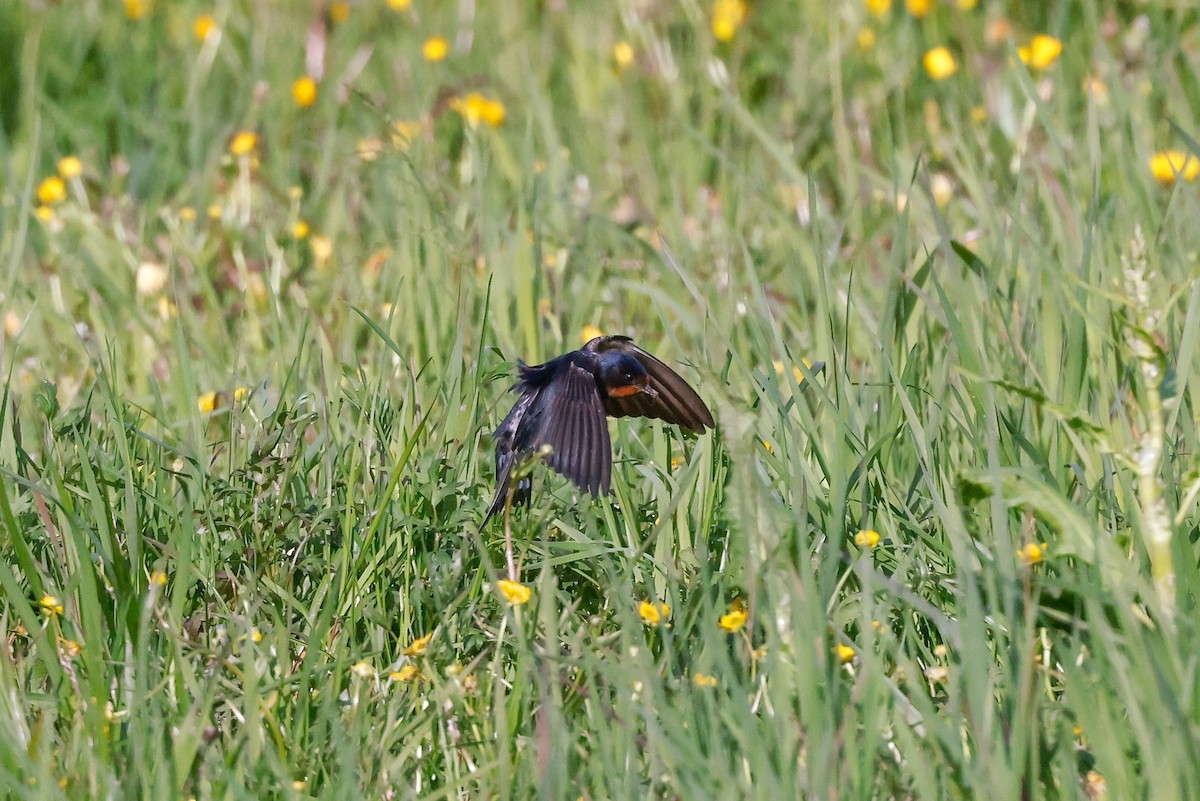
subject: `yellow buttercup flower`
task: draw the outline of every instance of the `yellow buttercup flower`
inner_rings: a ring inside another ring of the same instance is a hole
[[[1032,565],[1041,562],[1047,553],[1048,545],[1044,542],[1040,544],[1034,543],[1030,543],[1018,550],[1017,553],[1018,558],[1027,565]]]
[[[294,238],[298,240],[302,240],[307,237],[310,231],[309,223],[299,219],[292,227],[291,232]]]
[[[398,670],[389,672],[389,678],[393,681],[404,683],[418,677],[419,673],[418,669],[413,664],[406,664]]]
[[[346,21],[350,13],[350,5],[346,2],[334,2],[329,7],[329,15],[331,20],[335,23],[342,23]]]
[[[308,76],[302,76],[295,81],[292,86],[292,93],[295,104],[302,108],[309,107],[316,101],[317,95],[317,85],[315,80]]]
[[[957,62],[948,47],[938,46],[927,51],[924,56],[923,61],[926,72],[936,81],[941,81],[954,75],[958,68]]]
[[[506,116],[506,110],[502,103],[488,98],[479,93],[473,92],[463,97],[454,99],[451,103],[451,107],[461,115],[470,127],[477,127],[480,122],[485,123],[491,127],[498,127],[503,124]]]
[[[222,408],[225,404],[225,398],[223,393],[216,391],[212,391],[201,394],[197,399],[198,410],[202,413],[207,414]]]
[[[389,7],[396,11],[404,11],[410,8],[412,0],[386,0]]]
[[[843,664],[851,662],[855,658],[856,652],[853,647],[840,643],[834,646],[834,653],[838,660]]]
[[[194,36],[198,41],[202,42],[206,41],[213,32],[217,30],[217,25],[215,20],[211,15],[205,14],[200,14],[193,19],[192,26],[192,31]]]
[[[740,602],[735,601],[730,611],[724,615],[721,616],[718,622],[719,627],[728,632],[733,633],[742,629],[746,624],[748,617],[747,613]]]
[[[497,581],[497,588],[509,604],[515,606],[519,606],[528,602],[531,597],[531,590],[528,586],[506,579],[501,579]]]
[[[861,548],[874,549],[881,542],[881,537],[879,533],[873,530],[859,530],[855,535],[854,540],[857,546]]]
[[[66,198],[66,186],[62,178],[55,176],[50,176],[41,181],[37,188],[36,195],[39,202],[47,206],[59,203]]]
[[[420,656],[426,653],[433,634],[430,633],[413,641],[410,645],[405,648],[404,654],[408,656]]]
[[[693,684],[698,687],[708,688],[717,686],[717,677],[701,673],[695,673],[693,676]]]
[[[449,51],[449,45],[447,40],[441,36],[433,36],[426,40],[422,47],[422,54],[425,60],[432,63],[439,62],[446,58]]]
[[[1178,177],[1185,181],[1193,181],[1200,173],[1200,161],[1193,155],[1187,152],[1179,150],[1170,150],[1157,153],[1150,159],[1150,168],[1155,179],[1164,184],[1173,184]],[[39,198],[41,197],[39,188]]]
[[[938,172],[931,177],[930,183],[930,187],[933,198],[938,208],[944,208],[952,197],[954,188],[952,180],[946,174]]]
[[[229,149],[232,154],[239,157],[248,155],[254,151],[258,144],[258,138],[257,134],[251,131],[244,130],[237,133],[231,141]]]
[[[860,50],[865,51],[870,50],[874,45],[876,41],[876,35],[874,30],[868,27],[863,27],[858,31],[857,38],[857,44]]]
[[[878,18],[882,18],[888,15],[891,8],[892,0],[866,0],[866,7],[869,13]]]
[[[361,679],[367,679],[375,677],[375,670],[369,661],[362,660],[351,666],[351,672],[357,677]]]
[[[933,4],[933,0],[906,0],[905,4],[908,11],[914,18],[921,19],[928,15],[932,8]]]
[[[635,57],[635,53],[632,45],[625,41],[619,41],[613,46],[612,55],[613,61],[618,71],[623,71],[629,67],[633,62]]]
[[[420,135],[422,127],[419,121],[400,120],[395,122],[393,126],[392,141],[393,146],[400,150],[405,150]]]
[[[329,237],[322,235],[312,235],[309,240],[314,258],[319,265],[328,261],[332,255],[332,243]]]
[[[1063,48],[1062,42],[1056,38],[1048,35],[1041,34],[1034,37],[1028,46],[1018,47],[1018,54],[1022,62],[1037,70],[1043,70],[1052,65],[1062,52]]]
[[[648,625],[657,625],[668,618],[670,614],[670,606],[664,602],[655,603],[648,600],[643,600],[639,605],[639,614],[644,623]]]
[[[45,614],[52,616],[60,616],[64,614],[64,607],[63,603],[58,597],[50,595],[45,595],[40,600],[38,605]]]
[[[147,14],[150,3],[145,0],[124,0],[124,7],[127,18],[131,20],[139,20]]]
[[[732,40],[737,30],[744,22],[747,10],[744,0],[715,0],[713,8],[711,26],[714,37],[719,41],[726,42]]]
[[[581,335],[582,341],[585,343],[593,339],[604,335],[600,328],[592,325],[585,325],[581,331]]]
[[[74,156],[68,156],[61,159],[58,163],[57,167],[59,175],[65,180],[70,180],[79,176],[82,172],[83,167],[80,159]]]

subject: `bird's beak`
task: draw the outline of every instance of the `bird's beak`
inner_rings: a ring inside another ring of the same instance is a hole
[[[640,385],[638,388],[642,394],[650,395],[648,396],[652,397],[656,397],[660,394],[653,387],[648,384]]]

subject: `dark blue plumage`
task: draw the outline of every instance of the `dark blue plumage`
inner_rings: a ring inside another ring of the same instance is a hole
[[[483,523],[505,506],[513,470],[528,457],[544,449],[546,464],[595,496],[609,492],[612,455],[606,417],[640,416],[660,419],[697,432],[713,425],[711,413],[693,389],[675,371],[638,347],[626,336],[595,337],[580,349],[532,367],[519,362],[519,380],[514,389],[522,394],[495,433],[497,490]],[[512,489],[512,503],[517,505],[529,502],[532,481],[525,475]]]

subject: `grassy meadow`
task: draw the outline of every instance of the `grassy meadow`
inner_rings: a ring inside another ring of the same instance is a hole
[[[1200,428],[1200,13],[1183,3],[695,0],[362,0],[350,3],[230,0],[10,0],[0,11],[0,608],[0,797],[16,799],[1200,799]],[[625,334],[681,371],[711,406],[718,427],[698,437],[649,420],[613,420],[613,495],[596,501],[540,468],[531,507],[478,529],[494,488],[491,432],[509,409],[515,361],[542,362],[599,332]],[[515,544],[514,570],[505,563],[505,524]]]

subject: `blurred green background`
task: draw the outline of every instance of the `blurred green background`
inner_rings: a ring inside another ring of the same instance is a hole
[[[0,665],[0,789],[10,798],[1177,798],[1200,797],[1196,502],[1200,233],[1200,14],[1188,4],[878,0],[851,3],[629,0],[617,2],[42,2],[14,0],[0,11],[0,538],[5,646]],[[643,420],[614,421],[614,494],[595,502],[546,469],[536,471],[534,503],[511,518],[519,571],[506,576],[503,521],[478,529],[494,488],[491,433],[508,409],[515,361],[543,362],[599,332],[629,335],[688,377],[715,412],[717,430],[698,437]]]

